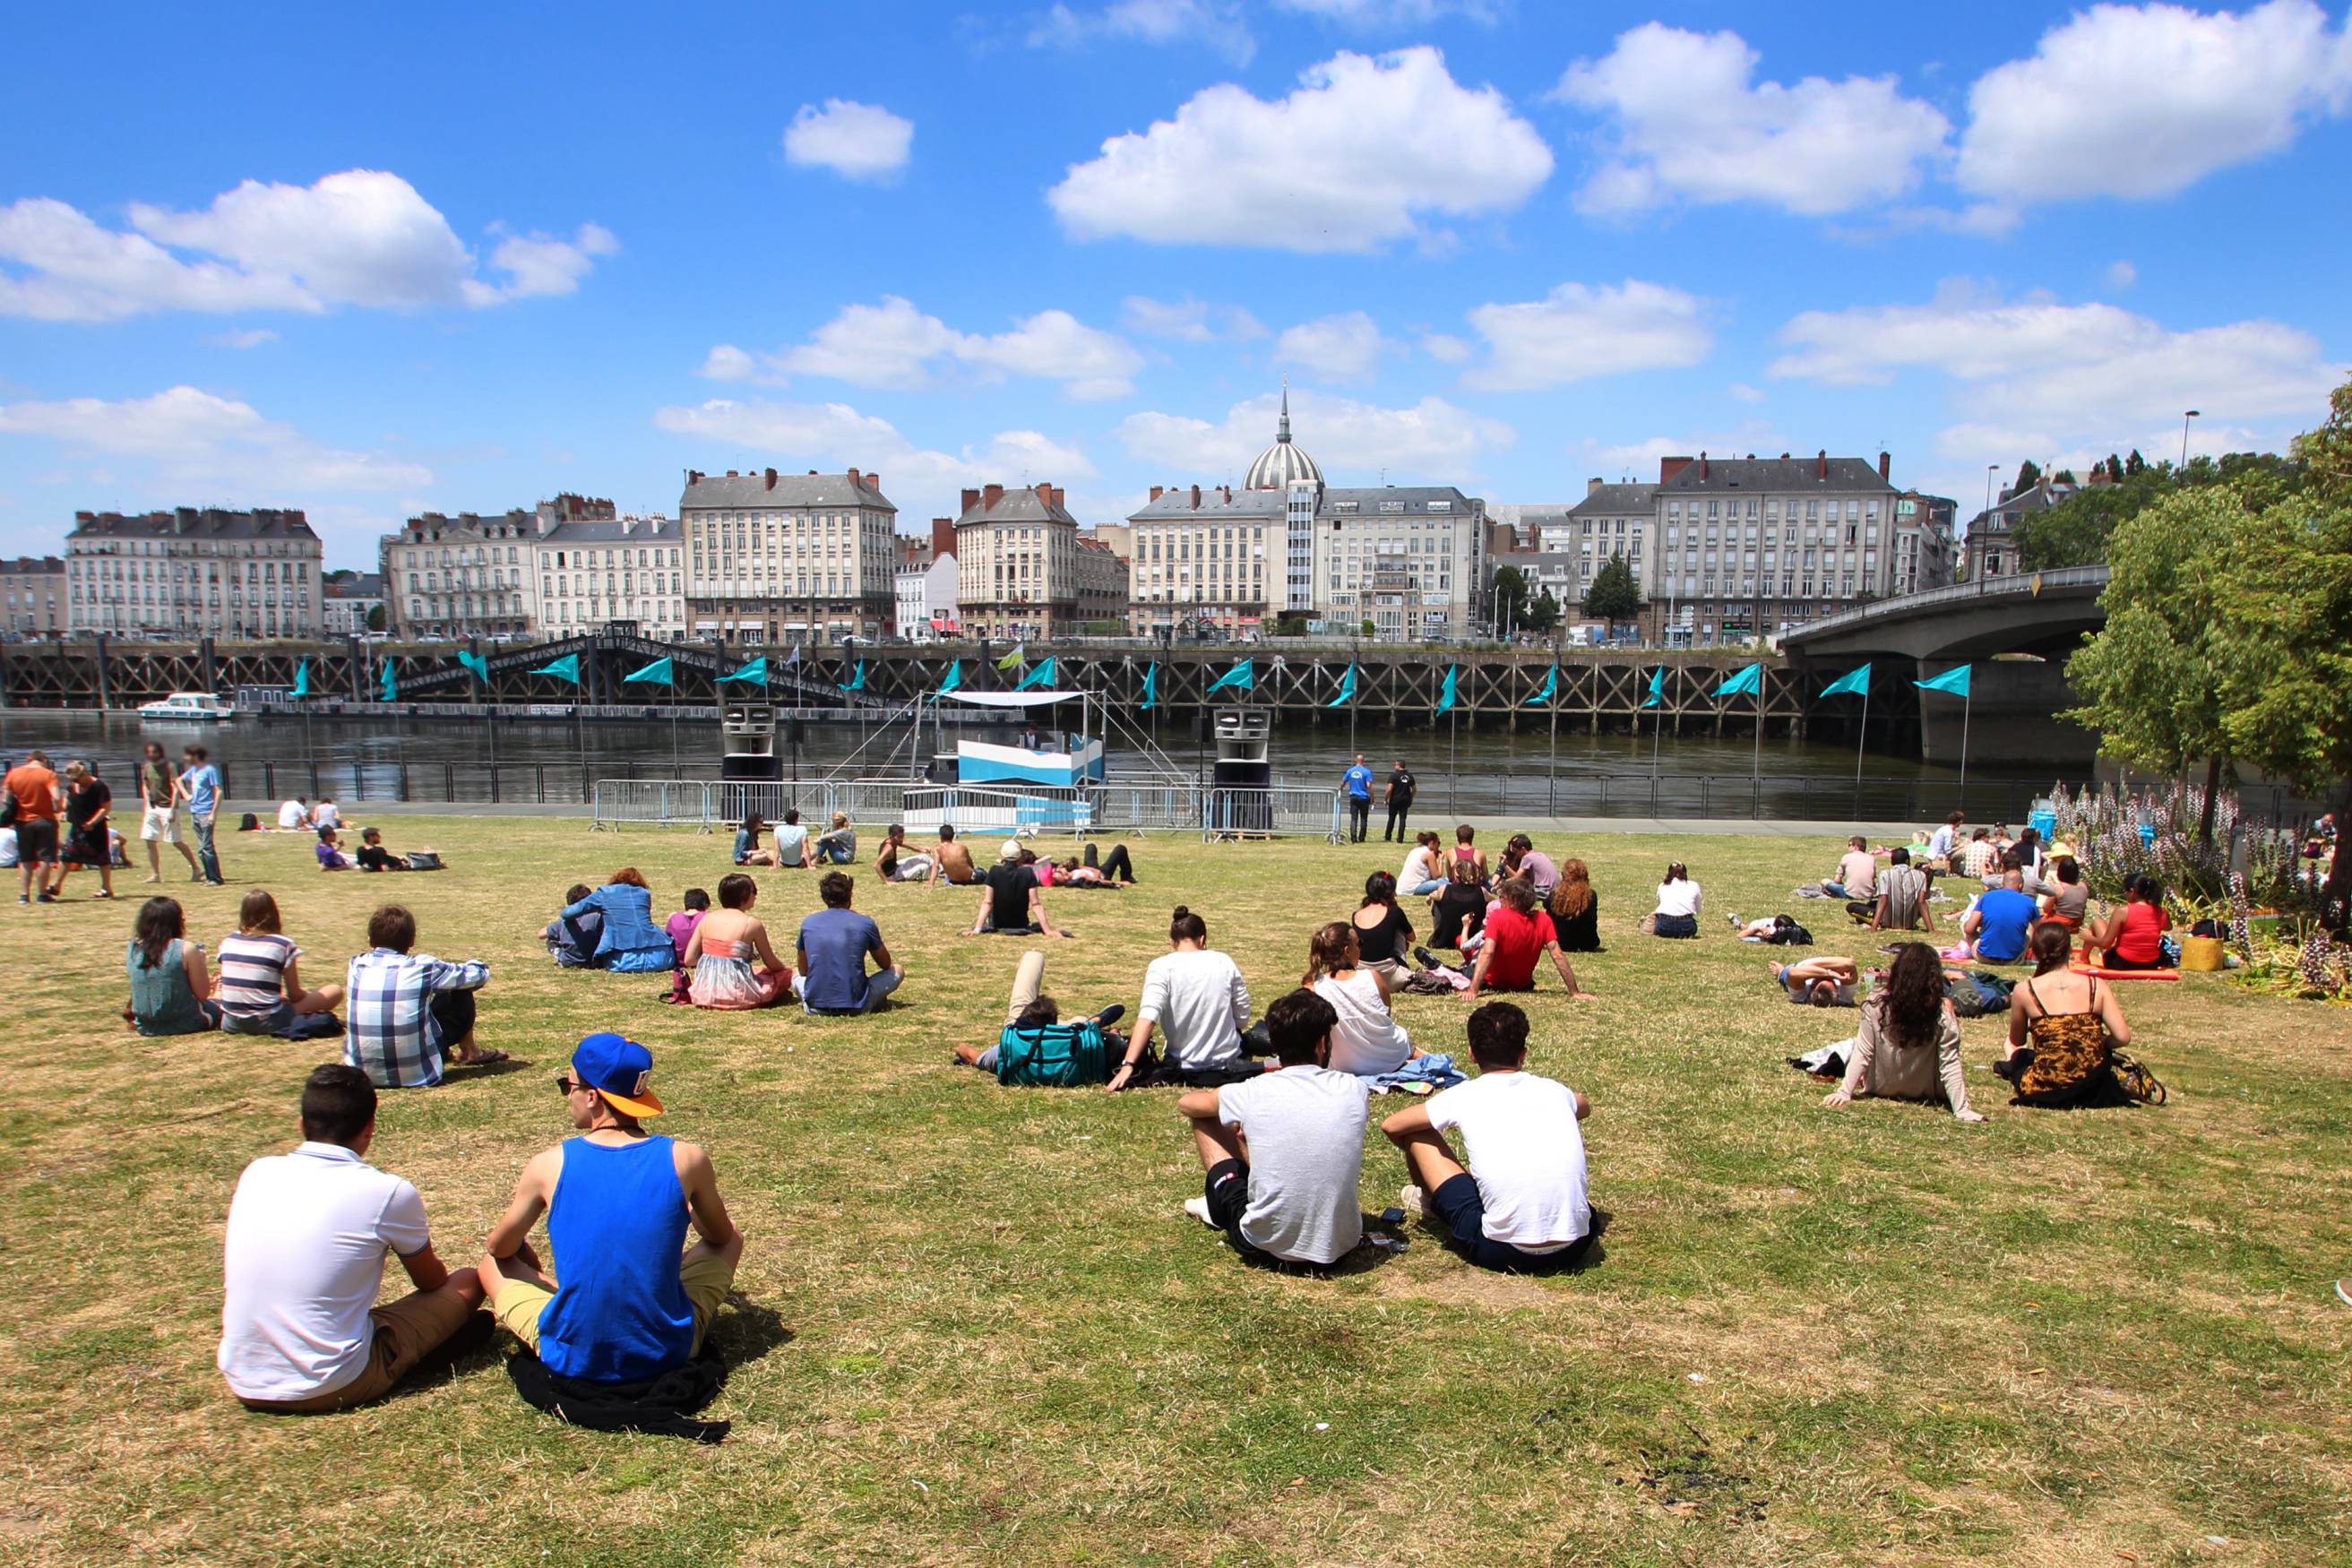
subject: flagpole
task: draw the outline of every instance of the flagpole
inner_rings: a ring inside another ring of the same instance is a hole
[[[1548,764],[1547,804],[1549,815],[1557,816],[1556,784],[1557,761],[1558,705],[1556,683],[1558,666],[1554,663],[1552,678],[1554,682],[1552,698],[1548,703],[1549,721],[1549,752]]]
[[[1959,800],[1955,809],[1965,811],[1965,791],[1969,739],[1969,720],[1972,710],[1972,676],[1969,691],[1964,695],[1964,710],[1963,738],[1959,778]]]
[[[1857,801],[1863,774],[1864,748],[1866,742],[1867,718],[1869,703],[1869,689],[1866,682],[1863,691],[1864,701],[1861,725],[1857,739],[1857,758],[1856,770]]]
[[[1662,731],[1661,728],[1664,715],[1663,690],[1663,679],[1661,677],[1658,706],[1653,721],[1654,749],[1653,770],[1653,809],[1656,809],[1656,794],[1659,776],[1659,750]]]

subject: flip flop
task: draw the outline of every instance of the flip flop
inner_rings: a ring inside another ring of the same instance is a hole
[[[478,1067],[491,1065],[511,1059],[509,1053],[496,1048],[479,1053],[472,1058],[459,1065]]]

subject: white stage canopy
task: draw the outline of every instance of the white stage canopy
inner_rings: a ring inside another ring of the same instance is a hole
[[[961,690],[932,694],[940,701],[953,701],[996,708],[1026,708],[1086,698],[1089,693],[1075,690],[1041,690],[991,692],[968,692]]]

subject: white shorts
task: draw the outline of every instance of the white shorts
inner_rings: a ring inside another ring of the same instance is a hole
[[[140,837],[146,842],[166,841],[175,845],[183,842],[178,813],[172,807],[151,807],[143,809]]]

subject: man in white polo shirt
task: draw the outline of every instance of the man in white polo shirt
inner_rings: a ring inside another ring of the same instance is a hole
[[[376,1091],[365,1074],[341,1062],[314,1068],[300,1099],[303,1143],[292,1153],[257,1158],[241,1175],[226,1223],[223,1333],[216,1363],[232,1393],[251,1409],[279,1413],[315,1413],[342,1409],[380,1398],[464,1325],[483,1301],[475,1270],[448,1271],[433,1251],[421,1196],[410,1183],[363,1163],[374,1129]],[[386,1306],[376,1307],[386,1251],[398,1257],[416,1291]]]
[[[1467,1019],[1468,1042],[1480,1076],[1385,1119],[1381,1130],[1403,1152],[1414,1183],[1403,1191],[1408,1211],[1434,1215],[1454,1246],[1475,1266],[1506,1271],[1534,1272],[1574,1266],[1588,1253],[1592,1235],[1580,1121],[1591,1109],[1580,1092],[1523,1068],[1528,1026],[1526,1014],[1513,1003],[1493,1002],[1477,1008]],[[1454,1159],[1444,1133],[1459,1129],[1469,1170]]]

